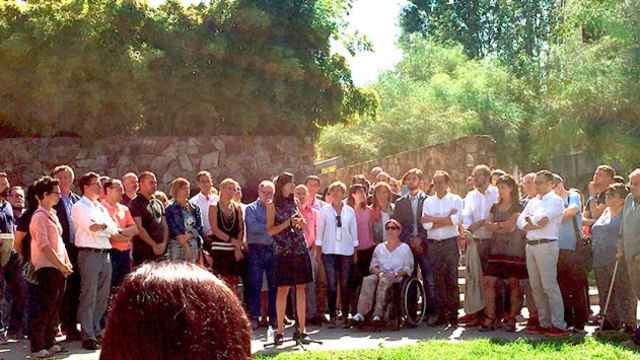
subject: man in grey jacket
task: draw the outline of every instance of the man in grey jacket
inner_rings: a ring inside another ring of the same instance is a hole
[[[618,257],[619,261],[625,261],[629,273],[630,281],[634,294],[640,300],[640,168],[633,171],[629,176],[630,188],[630,193],[626,198],[621,221],[618,251]],[[640,329],[637,329],[631,341],[631,345],[640,346]],[[637,324],[630,324],[635,326]]]

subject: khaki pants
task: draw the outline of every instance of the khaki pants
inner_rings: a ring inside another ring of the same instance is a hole
[[[400,279],[388,276],[379,277],[378,275],[369,275],[363,279],[357,310],[359,314],[366,315],[370,312],[372,307],[374,308],[373,315],[383,318],[387,297],[387,293],[393,284],[400,281]]]
[[[528,275],[531,288],[538,312],[540,326],[547,328],[551,326],[561,329],[566,329],[566,323],[564,317],[564,306],[561,292],[557,279],[557,266],[559,254],[558,241],[548,243],[526,246],[526,255]]]

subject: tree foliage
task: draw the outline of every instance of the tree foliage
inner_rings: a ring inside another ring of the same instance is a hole
[[[471,59],[465,54],[462,46],[448,47],[438,46],[418,36],[412,36],[403,43],[404,58],[393,71],[385,72],[371,88],[380,98],[379,117],[362,117],[352,124],[338,124],[324,130],[319,140],[320,148],[324,156],[343,155],[348,162],[376,158],[426,145],[447,141],[466,134],[482,133],[494,135],[500,146],[500,154],[509,154],[517,144],[520,128],[525,115],[526,91],[523,84],[496,61]]]
[[[354,86],[348,65],[342,57],[331,52],[330,40],[340,36],[350,1],[312,0],[303,1],[287,0],[212,0],[208,3],[184,7],[176,0],[169,0],[158,8],[151,8],[144,1],[118,0],[40,0],[24,3],[11,0],[0,2],[0,121],[22,134],[41,134],[74,133],[86,136],[104,136],[118,134],[273,134],[286,132],[313,135],[320,126],[337,123],[358,114],[376,111],[375,98]]]
[[[384,74],[371,87],[382,99],[378,118],[362,117],[356,123],[329,126],[320,137],[321,152],[328,155],[345,154],[348,161],[368,159],[469,134],[487,134],[495,137],[498,144],[498,157],[502,166],[519,165],[523,168],[539,167],[555,156],[585,151],[598,160],[613,163],[625,170],[640,165],[640,12],[640,0],[528,1],[488,1],[411,0],[401,15],[403,59],[394,70]]]
[[[557,0],[515,0],[507,1],[485,0],[464,1],[456,0],[410,0],[401,15],[401,25],[405,34],[419,33],[432,41],[444,44],[453,43],[462,44],[466,54],[472,58],[497,57],[519,75],[531,74],[540,64],[545,45],[550,38],[557,19]]]

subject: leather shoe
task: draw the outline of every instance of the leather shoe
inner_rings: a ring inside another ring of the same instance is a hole
[[[91,350],[99,350],[100,348],[100,344],[94,339],[87,339],[82,342],[82,346],[84,349]]]

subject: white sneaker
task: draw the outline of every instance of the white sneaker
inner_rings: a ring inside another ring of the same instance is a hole
[[[49,359],[53,357],[51,353],[48,350],[44,349],[40,351],[35,353],[31,353],[31,357],[37,359]]]
[[[359,313],[357,313],[357,314],[353,316],[352,321],[359,322],[363,322],[365,319],[363,315]]]
[[[377,316],[377,315],[373,317],[372,321],[376,322],[377,321],[381,321],[381,320],[380,316]]]

